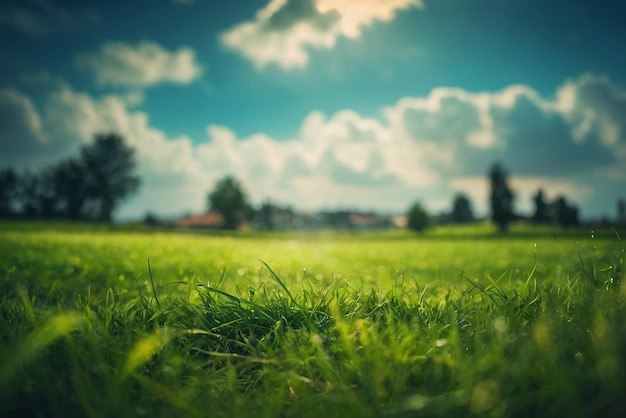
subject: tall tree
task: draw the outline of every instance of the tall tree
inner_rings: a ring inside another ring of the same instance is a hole
[[[26,172],[20,177],[19,188],[19,198],[21,205],[21,214],[30,218],[52,218],[57,216],[55,189],[51,174],[52,168],[47,168],[38,173]]]
[[[565,228],[578,225],[579,221],[578,216],[578,208],[574,205],[570,205],[567,201],[565,197],[561,196],[556,199],[557,200],[553,203],[554,207],[555,217],[556,222]]]
[[[70,159],[61,162],[52,168],[50,173],[54,186],[57,203],[57,207],[60,216],[74,220],[86,217],[85,208],[87,201],[87,188],[85,183],[86,173],[86,169],[80,161],[76,159]]]
[[[459,223],[463,223],[472,222],[474,218],[473,212],[470,200],[465,194],[461,193],[457,193],[454,198],[452,210],[450,216],[452,222]]]
[[[15,170],[9,168],[0,169],[0,217],[7,217],[14,214],[16,201],[18,194],[18,187],[19,177]]]
[[[537,192],[533,197],[533,201],[535,205],[535,211],[532,218],[535,223],[543,223],[549,220],[549,212],[548,214],[549,204],[546,202],[543,190],[540,188]]]
[[[428,227],[430,223],[430,217],[428,213],[424,207],[419,202],[415,202],[409,209],[407,216],[407,227],[412,230],[416,231],[420,233],[424,231]]]
[[[250,218],[251,211],[251,207],[245,192],[237,179],[231,176],[226,176],[218,181],[213,190],[207,195],[209,210],[214,210],[218,212],[223,216],[225,229],[235,230],[241,222]]]
[[[491,216],[493,221],[501,232],[506,232],[511,221],[514,219],[513,206],[514,195],[508,185],[508,175],[502,166],[498,163],[494,163],[488,174],[491,188],[490,193],[490,200]]]
[[[106,134],[97,134],[93,144],[86,146],[82,148],[80,162],[85,169],[85,190],[86,196],[94,207],[94,217],[99,220],[109,222],[112,218],[112,214],[120,202],[139,189],[140,179],[134,173],[136,166],[134,149],[126,145],[124,139],[116,133],[108,133]]]

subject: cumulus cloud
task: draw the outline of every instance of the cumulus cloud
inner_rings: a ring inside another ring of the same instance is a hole
[[[132,109],[127,96],[110,95],[97,99],[87,94],[75,91],[69,87],[61,87],[51,93],[41,111],[37,109],[26,95],[17,91],[0,91],[0,120],[7,123],[0,123],[0,142],[1,156],[0,165],[21,168],[36,168],[76,154],[81,146],[90,143],[96,133],[118,131],[137,152],[139,173],[143,180],[143,184],[139,199],[132,201],[126,209],[138,217],[149,209],[162,213],[180,212],[185,208],[199,208],[203,201],[206,187],[211,178],[206,176],[197,160],[191,139],[185,136],[170,138],[162,131],[151,127],[147,113]]]
[[[594,200],[594,184],[599,181],[617,181],[616,176],[626,159],[619,154],[619,140],[609,143],[602,139],[602,128],[582,142],[572,137],[572,131],[581,120],[572,106],[565,108],[561,102],[561,90],[573,87],[578,98],[588,87],[590,76],[585,76],[562,85],[557,91],[556,99],[543,98],[529,86],[514,85],[493,93],[473,93],[454,88],[437,88],[425,97],[407,97],[382,110],[383,119],[364,117],[348,109],[329,116],[313,111],[306,117],[295,139],[278,142],[266,136],[242,138],[226,127],[209,127],[209,141],[199,147],[199,155],[207,165],[234,172],[248,184],[255,185],[256,198],[270,197],[299,203],[315,201],[315,206],[334,203],[351,206],[399,207],[414,198],[421,198],[437,210],[447,209],[451,194],[456,190],[464,191],[477,200],[476,208],[485,214],[487,190],[486,172],[494,161],[501,161],[511,172],[520,210],[529,210],[532,195],[540,186],[550,195],[562,194],[580,203]],[[612,94],[603,96],[602,105],[581,99],[576,107],[604,109],[597,117],[619,122],[622,89],[609,83]],[[605,98],[619,98],[614,103]]]
[[[507,144],[504,155],[508,162],[510,168],[521,175],[565,175],[588,170],[605,165],[609,165],[615,163],[615,155],[611,149],[595,141],[579,142],[573,140],[570,127],[568,121],[569,115],[557,111],[545,110],[523,96],[519,96],[512,107],[508,109],[495,108],[493,112],[496,125]]]
[[[405,174],[389,164],[391,155],[386,153],[388,133],[379,122],[361,117],[352,111],[344,111],[327,118],[319,112],[312,112],[305,120],[297,138],[287,141],[277,141],[263,134],[258,134],[245,138],[238,138],[234,132],[227,127],[211,125],[207,128],[208,141],[198,146],[198,156],[205,167],[212,167],[222,172],[231,172],[251,187],[250,192],[253,199],[258,202],[266,198],[281,202],[297,202],[301,207],[314,208],[322,206],[357,205],[359,200],[370,199],[369,206],[377,200],[383,186],[386,190],[382,193],[396,196],[386,201],[390,207],[412,187],[397,176]]]
[[[121,133],[126,139],[129,145],[137,150],[141,170],[148,175],[177,175],[193,177],[199,173],[197,164],[194,159],[192,141],[187,137],[170,138],[163,132],[150,126],[148,114],[130,109],[125,96],[109,95],[99,99],[95,99],[89,95],[65,88],[52,93],[47,102],[45,114],[45,123],[50,137],[54,138],[55,144],[59,144],[62,138],[76,146],[91,142],[95,133],[113,131]]]
[[[258,12],[253,20],[240,23],[221,34],[221,41],[225,46],[240,53],[260,69],[274,63],[285,70],[304,67],[309,63],[309,48],[324,49],[332,49],[340,36],[355,39],[359,38],[363,27],[370,25],[376,21],[389,21],[393,19],[397,11],[411,7],[419,7],[423,5],[421,0],[271,0],[269,4]]]
[[[569,80],[558,90],[556,107],[566,118],[571,126],[571,136],[578,142],[584,143],[588,142],[599,141],[608,148],[616,152],[620,158],[626,158],[626,89],[616,88],[607,77],[601,77],[588,74],[576,80]]]
[[[182,47],[175,51],[169,51],[153,41],[143,41],[135,45],[124,42],[110,42],[103,44],[98,52],[79,54],[76,58],[77,65],[93,72],[99,85],[117,85],[143,87],[165,82],[181,84],[187,84],[198,78],[203,73],[203,68],[197,63],[194,49],[187,47]]]
[[[17,90],[11,89],[0,89],[0,165],[10,165],[17,161],[22,162],[36,160],[44,154],[46,142],[42,129],[42,122],[39,114],[30,98]]]
[[[231,127],[212,124],[206,127],[206,138],[172,137],[151,126],[148,115],[134,107],[141,98],[113,95],[96,98],[62,85],[53,92],[39,111],[28,96],[16,90],[0,90],[0,148],[15,161],[28,161],[28,155],[71,155],[97,132],[116,131],[122,134],[137,151],[144,184],[139,197],[124,207],[124,214],[139,216],[148,210],[163,213],[204,210],[206,193],[216,179],[230,173],[241,179],[255,203],[268,199],[305,209],[347,207],[402,211],[414,200],[422,200],[432,210],[448,210],[454,191],[464,191],[470,196],[478,213],[486,214],[487,188],[486,172],[494,161],[500,161],[510,172],[518,209],[525,212],[531,210],[531,196],[541,186],[552,199],[561,194],[580,205],[583,215],[597,209],[596,201],[611,204],[626,184],[626,157],[623,153],[626,128],[626,90],[604,78],[587,75],[566,82],[548,99],[526,86],[510,86],[498,92],[474,93],[452,88],[438,88],[425,97],[406,97],[383,109],[379,117],[366,117],[348,109],[329,115],[314,110],[304,119],[298,132],[289,140],[277,140],[262,132],[240,138]]]
[[[623,90],[609,83],[611,94],[605,94],[597,104],[586,98],[574,100],[589,89],[590,80],[601,80],[590,76],[584,76],[559,87],[554,101],[540,97],[536,91],[526,86],[513,85],[494,93],[470,93],[461,89],[443,88],[434,89],[426,98],[405,98],[384,111],[396,136],[410,139],[423,144],[429,144],[434,151],[428,158],[432,167],[439,166],[452,173],[483,174],[478,172],[495,160],[501,160],[517,175],[565,175],[613,165],[622,159],[623,129],[620,114],[626,114],[619,106],[624,106]],[[591,127],[592,117],[594,129],[587,140],[576,139],[580,124]],[[603,137],[609,131],[613,139],[608,141]],[[607,88],[606,84],[594,85],[594,89]]]

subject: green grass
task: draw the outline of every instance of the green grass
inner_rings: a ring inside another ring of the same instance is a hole
[[[405,231],[359,234],[341,233],[209,234],[81,225],[0,223],[0,416],[118,417],[225,416],[390,416],[625,416],[626,292],[623,243],[614,231],[563,231],[516,226],[508,238],[493,234],[490,227],[440,228],[419,237]]]

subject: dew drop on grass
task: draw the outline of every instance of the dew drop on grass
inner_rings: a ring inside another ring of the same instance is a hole
[[[502,334],[506,333],[508,329],[508,325],[506,319],[501,317],[498,317],[494,319],[493,324],[494,329],[499,333]]]
[[[584,362],[585,355],[581,352],[577,352],[575,355],[575,360],[578,365],[582,365]]]
[[[317,347],[322,347],[323,345],[323,338],[318,334],[313,334],[312,336],[311,334],[310,340],[312,344],[313,345]]]
[[[479,383],[474,389],[471,398],[471,410],[478,413],[487,411],[496,407],[500,400],[500,389],[498,383],[493,380],[486,380]]]

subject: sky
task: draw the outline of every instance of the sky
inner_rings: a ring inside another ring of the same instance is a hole
[[[255,206],[267,201],[301,210],[359,209],[401,214],[417,200],[434,213],[449,210],[456,192],[468,195],[478,216],[488,214],[488,170],[496,160],[508,170],[518,212],[532,214],[532,195],[541,187],[550,200],[562,195],[579,207],[582,219],[615,216],[617,199],[626,199],[626,7],[622,0],[154,0],[91,2],[72,0],[1,0],[0,11],[0,166],[35,171],[77,154],[97,133],[119,132],[136,151],[141,189],[116,210],[116,219],[142,218],[148,211],[163,217],[207,211],[207,194],[225,174],[237,177]]]

